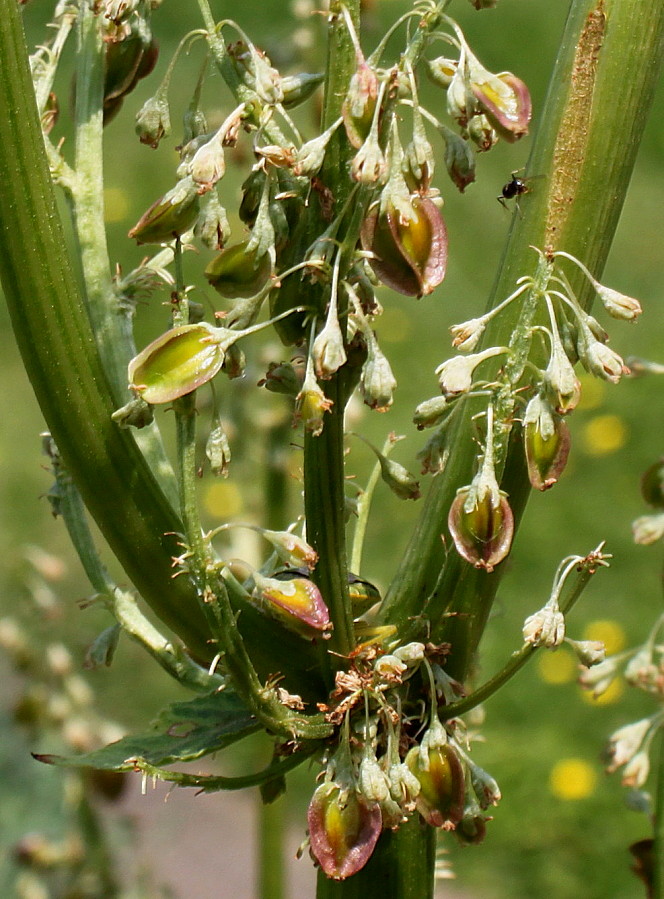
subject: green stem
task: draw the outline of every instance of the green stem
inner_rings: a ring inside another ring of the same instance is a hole
[[[653,878],[653,884],[652,899],[664,899],[664,730],[660,728],[658,752],[658,762],[655,775],[656,779],[653,798],[654,812]]]
[[[387,830],[382,833],[371,857],[365,866],[356,874],[342,882],[328,879],[319,871],[316,899],[366,899],[373,896],[382,899],[432,899],[434,892],[434,866],[437,831],[425,824],[416,812],[395,831]]]
[[[121,301],[111,278],[104,216],[103,144],[103,95],[105,60],[99,15],[94,13],[88,3],[82,3],[79,7],[75,115],[75,173],[66,194],[70,201],[84,282],[86,304],[105,374],[109,382],[114,401],[119,408],[131,398],[127,380],[127,365],[136,352],[133,336],[133,305]],[[160,481],[170,502],[176,504],[176,485],[172,469],[164,451],[157,425],[153,423],[134,434],[134,438]]]

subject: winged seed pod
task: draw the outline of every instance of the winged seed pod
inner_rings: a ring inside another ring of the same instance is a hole
[[[417,779],[420,785],[420,790],[415,800],[417,809],[429,826],[453,830],[463,817],[465,786],[464,769],[458,755],[448,742],[429,746],[425,755],[422,746],[413,747],[407,754],[405,762],[411,772]]]
[[[284,573],[283,577],[264,577],[258,572],[253,573],[255,588],[254,595],[263,609],[289,629],[308,639],[325,636],[332,626],[327,607],[318,588],[314,582],[297,571]]]
[[[250,299],[259,294],[270,278],[272,270],[272,263],[268,253],[259,254],[249,251],[249,241],[244,242],[227,247],[206,266],[205,275],[208,281],[221,296],[230,299],[242,298]]]
[[[529,400],[524,417],[524,444],[528,468],[529,481],[534,488],[543,491],[548,489],[555,484],[566,465],[570,449],[570,434],[568,426],[562,417],[557,414],[545,397],[539,394]]]
[[[378,205],[370,211],[362,226],[361,239],[363,249],[371,253],[369,260],[371,267],[381,282],[404,295],[420,297],[430,294],[445,278],[448,240],[446,227],[439,209],[430,199],[416,196],[410,199],[410,211],[407,218],[390,202],[382,214]]]
[[[158,244],[169,242],[182,235],[193,226],[199,213],[199,198],[197,189],[191,177],[186,177],[180,181],[169,191],[151,206],[128,233],[129,238],[135,238],[138,244]]]
[[[317,787],[310,803],[307,815],[310,843],[313,854],[326,876],[336,880],[343,880],[361,870],[370,858],[382,829],[382,818],[379,806],[374,803],[369,803],[353,788],[343,788],[335,782],[326,782]]]

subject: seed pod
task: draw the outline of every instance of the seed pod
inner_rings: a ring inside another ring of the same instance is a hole
[[[476,495],[476,502],[469,506],[467,502],[472,489],[466,486],[458,492],[451,506],[448,518],[448,526],[457,550],[462,557],[476,568],[482,568],[489,572],[506,557],[510,550],[514,529],[513,515],[506,497],[501,493],[485,492],[483,496]]]
[[[195,390],[217,374],[224,362],[224,349],[220,342],[217,329],[206,323],[184,325],[171,329],[151,343],[129,362],[128,372],[129,386],[147,402],[151,404],[168,403]]]
[[[138,244],[169,242],[180,236],[192,227],[199,213],[199,197],[195,186],[191,178],[184,178],[148,209],[134,227],[128,233],[128,237],[136,239]]]
[[[370,858],[382,829],[381,813],[377,804],[368,804],[353,788],[345,790],[335,783],[327,782],[319,786],[314,792],[307,815],[311,849],[326,876],[336,880],[343,880],[361,870]]]
[[[103,95],[103,122],[105,126],[112,120],[119,110],[125,97],[135,88],[138,81],[150,74],[156,64],[159,52],[156,42],[135,31],[121,41],[110,41],[105,44],[105,65]]]
[[[349,572],[348,579],[348,591],[354,617],[358,617],[363,614],[376,604],[381,601],[381,595],[377,588],[369,582]]]
[[[463,818],[465,786],[463,766],[456,752],[448,742],[428,748],[428,762],[424,757],[421,748],[417,746],[410,750],[405,761],[408,767],[418,780],[421,788],[416,800],[417,809],[428,824],[432,826],[453,829]]]
[[[429,293],[444,280],[447,258],[447,230],[439,208],[429,198],[415,197],[411,199],[411,215],[407,218],[402,215],[390,203],[383,214],[377,205],[369,214],[362,226],[361,238],[363,248],[373,254],[370,260],[370,265],[377,276],[383,283],[402,294],[420,297]]]
[[[280,84],[283,95],[283,105],[287,110],[295,107],[306,101],[325,80],[324,74],[320,73],[303,73],[282,77]]]
[[[471,67],[471,89],[482,110],[497,133],[508,142],[515,142],[527,133],[532,111],[529,91],[524,82],[509,72],[505,72],[493,75],[485,70],[481,73]]]
[[[271,275],[272,265],[269,255],[265,253],[260,256],[247,251],[248,241],[243,242],[226,248],[207,265],[205,275],[208,281],[221,296],[232,299],[239,298],[250,299],[257,295],[267,283]]]
[[[252,575],[256,586],[255,595],[265,610],[289,629],[308,639],[325,636],[332,626],[327,607],[318,588],[310,579],[296,571],[281,577],[264,577],[257,572]]]
[[[524,418],[524,442],[530,482],[534,488],[543,491],[548,489],[556,483],[566,464],[570,448],[570,433],[566,422],[557,414],[543,398],[538,395],[529,401]]]

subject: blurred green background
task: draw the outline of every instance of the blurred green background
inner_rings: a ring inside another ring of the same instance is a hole
[[[642,887],[630,872],[629,844],[650,834],[647,818],[627,809],[618,776],[605,778],[599,756],[606,738],[618,726],[651,711],[649,702],[620,685],[595,702],[579,691],[573,658],[564,647],[554,654],[542,654],[486,706],[485,741],[474,748],[477,761],[496,776],[504,794],[482,847],[461,850],[450,839],[448,860],[458,875],[455,884],[444,883],[440,895],[488,899],[545,896],[555,899],[625,899],[642,895]],[[519,644],[522,620],[545,602],[558,560],[571,553],[586,553],[604,539],[615,559],[609,571],[599,573],[570,618],[571,637],[606,639],[611,651],[641,642],[662,608],[661,547],[634,547],[629,522],[645,511],[639,492],[639,475],[664,451],[661,378],[628,379],[617,387],[586,381],[581,405],[570,421],[573,449],[568,469],[554,491],[532,497],[483,647],[480,677],[489,676]],[[90,593],[59,521],[53,519],[45,496],[50,486],[38,434],[44,427],[14,344],[4,306],[0,313],[5,335],[0,360],[0,525],[4,549],[0,557],[0,614],[21,620],[39,656],[52,642],[65,642],[79,667],[92,640],[110,621],[101,610],[80,611],[77,603]],[[380,444],[390,430],[409,435],[394,456],[416,471],[415,455],[425,441],[409,424],[414,405],[437,392],[433,368],[450,353],[448,327],[483,311],[511,218],[494,199],[511,172],[526,163],[530,140],[512,146],[501,144],[478,162],[478,181],[461,197],[445,178],[442,161],[436,182],[443,194],[451,245],[448,278],[432,296],[418,302],[381,291],[385,314],[375,327],[400,384],[393,409],[385,416],[358,411],[362,432]],[[180,62],[172,88],[173,135],[155,152],[139,144],[133,133],[134,114],[156,86],[181,35],[200,26],[195,3],[167,0],[153,21],[161,52],[156,72],[131,95],[106,133],[107,212],[111,259],[129,271],[144,255],[125,235],[147,206],[172,185],[180,118],[195,83],[200,63],[200,47]],[[252,848],[240,865],[234,833],[243,814],[250,837],[254,799],[218,796],[200,798],[194,808],[173,801],[165,810],[135,802],[127,808],[147,833],[158,815],[162,830],[138,845],[125,837],[124,857],[157,870],[156,883],[169,880],[159,856],[166,853],[182,875],[171,880],[179,897],[254,896]],[[641,299],[645,313],[637,326],[611,324],[612,345],[619,353],[664,361],[664,316],[661,311],[664,208],[664,93],[659,90],[603,282]],[[501,0],[496,9],[479,14],[459,0],[451,8],[480,59],[493,71],[511,69],[531,86],[536,126],[566,13],[566,3]],[[58,829],[58,772],[34,764],[27,753],[55,749],[14,726],[11,711],[27,682],[0,658],[0,671],[8,685],[1,734],[0,838],[5,851],[26,831]],[[283,71],[317,70],[322,63],[323,18],[309,16],[306,1],[248,0],[241,4],[213,3],[216,18],[233,16]],[[86,673],[100,712],[127,728],[141,728],[161,706],[183,694],[137,647],[123,640],[112,668]],[[363,575],[385,587],[418,509],[381,492],[370,524]],[[232,438],[236,464],[228,481],[201,480],[201,500],[211,523],[222,506],[246,518],[256,502],[256,456],[242,431]],[[399,0],[375,0],[366,11],[366,47],[374,46],[386,24],[409,7]],[[166,327],[165,293],[137,310],[137,342],[140,347]],[[239,156],[220,189],[237,236],[241,231],[233,211],[249,161]],[[33,0],[24,11],[30,43],[44,42],[51,0]],[[217,75],[206,86],[206,108],[215,123],[231,106]],[[305,775],[297,775],[291,814],[295,841],[304,834]],[[236,405],[260,376],[260,362],[248,351],[250,368],[244,385],[221,388],[221,395]],[[186,257],[187,278],[200,286],[208,253]],[[372,463],[366,450],[354,447],[350,462],[361,484]],[[72,139],[67,121],[69,73],[59,77],[63,136]],[[444,96],[423,86],[422,103],[443,118]],[[306,859],[297,863],[301,879],[290,895],[304,896],[311,881]],[[6,896],[16,867],[7,854],[0,875]],[[240,887],[223,887],[228,868],[238,868]],[[313,117],[297,119],[308,135],[313,134]],[[253,479],[253,489],[242,488],[242,477]],[[260,757],[261,747],[239,750]],[[129,787],[138,796],[138,780]]]

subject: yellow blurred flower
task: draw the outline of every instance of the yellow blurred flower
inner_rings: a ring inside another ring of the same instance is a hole
[[[617,620],[599,619],[588,623],[583,632],[583,639],[603,642],[606,649],[607,656],[615,654],[621,651],[626,646],[626,636],[623,628]]]
[[[594,697],[592,691],[583,690],[581,694],[584,701],[593,706],[599,706],[610,705],[619,701],[623,694],[625,689],[624,681],[620,678],[616,678],[611,683],[607,689],[598,697]]]
[[[596,409],[602,405],[606,392],[606,383],[597,378],[589,376],[583,376],[580,378],[581,384],[581,398],[579,403],[577,409],[585,411],[590,411]]]
[[[587,761],[577,758],[560,759],[554,766],[549,777],[549,787],[555,797],[565,800],[577,800],[586,798],[594,792],[597,781],[597,774],[595,770]]]
[[[538,672],[543,681],[548,684],[557,685],[568,683],[575,679],[577,671],[576,661],[571,653],[565,649],[561,649],[554,652],[540,653],[537,664]]]
[[[602,456],[616,452],[624,446],[628,437],[627,427],[621,418],[616,415],[597,415],[586,424],[582,434],[583,447],[587,455],[594,456]]]
[[[203,497],[203,504],[206,511],[216,519],[226,520],[236,516],[243,510],[243,502],[241,493],[236,485],[227,481],[219,481],[210,485],[205,491]]]

